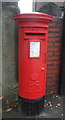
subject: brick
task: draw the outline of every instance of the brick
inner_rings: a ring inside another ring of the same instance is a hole
[[[58,87],[58,80],[56,83],[54,80],[54,83],[50,82],[51,83],[46,83],[48,84],[46,85],[51,87],[52,86],[56,86],[57,85]]]
[[[60,48],[61,50],[61,46],[56,46],[58,45],[54,46],[55,45],[51,46],[48,46],[48,48]]]
[[[59,64],[48,64],[47,62],[47,67],[56,66],[61,66],[61,64],[57,63]]]
[[[53,56],[49,57],[48,55],[47,60],[60,60],[61,56],[60,55],[58,56]]]
[[[54,78],[54,80],[59,79],[59,74],[55,76],[51,76],[49,77],[47,76],[48,81],[51,80],[53,81]]]
[[[52,42],[47,44],[49,45],[47,46],[61,46],[63,44],[60,42],[53,42],[55,43]]]
[[[53,52],[49,52],[47,55],[47,56],[52,55],[53,55]]]
[[[54,77],[58,77],[60,75],[58,74],[48,74],[47,77],[48,78]]]
[[[47,80],[47,84],[52,83],[58,83],[60,81],[56,80],[52,81],[52,79],[48,79],[50,80]]]
[[[55,50],[54,51],[60,50],[62,48],[58,47],[55,48],[55,47],[50,48],[49,46],[48,51],[50,50],[51,51]]]
[[[53,29],[53,26],[57,26],[58,29],[58,26],[62,27],[62,23],[60,24],[58,24],[54,22],[55,23],[51,23],[49,24],[49,28],[52,27]]]
[[[59,70],[58,72],[56,71],[55,73],[52,71],[52,75],[59,75]],[[49,73],[47,69],[47,77],[49,75],[51,75],[51,73],[50,71]]]
[[[60,38],[58,38],[54,37],[56,38],[52,37],[54,38],[50,38],[49,37],[48,42],[52,41],[50,42],[54,42],[58,41],[58,42],[63,40]]]
[[[50,53],[61,52],[62,50],[63,49],[54,50],[56,49],[52,50],[48,50],[47,53],[47,54]]]
[[[52,80],[56,81],[54,80],[59,80],[60,71],[59,73],[59,71],[55,73],[53,72],[52,72],[46,76],[48,82],[49,81],[54,81]],[[51,76],[51,74],[52,74],[52,75]],[[56,74],[56,75],[55,76],[55,74]]]
[[[60,55],[61,55],[61,52],[50,52],[46,55],[48,56],[52,56],[55,55],[53,56]]]
[[[58,72],[54,73],[53,71],[49,74],[47,74],[47,79],[54,79],[59,77],[60,71],[59,69]],[[48,69],[48,71],[49,71],[49,70]],[[52,75],[51,76],[51,74],[52,74]],[[55,76],[54,77],[54,75],[55,75]]]
[[[49,39],[57,38],[62,39],[62,36],[60,35],[57,35],[53,36],[48,36],[48,40]]]
[[[47,66],[47,69],[60,69],[60,65],[58,66]]]
[[[52,70],[54,71],[50,70],[47,70],[47,73],[52,74],[59,73],[61,71],[57,69],[58,70]]]
[[[60,67],[56,67],[58,68],[47,68],[47,71],[51,71],[52,74],[52,71],[58,71],[56,70],[60,71]]]
[[[54,90],[59,88],[59,85],[57,83],[55,86],[53,84],[50,88],[50,86],[47,86],[47,89]]]
[[[63,27],[61,26],[49,26],[49,30],[48,28],[49,31],[53,29],[58,29],[63,30]]]
[[[49,35],[52,33],[58,34],[56,33],[62,33],[61,29],[56,29],[58,28],[54,29],[56,28],[50,28],[48,31]]]
[[[48,65],[55,64],[53,65],[57,64],[61,64],[61,61],[47,61],[47,65]]]
[[[53,37],[51,36],[55,37],[58,36],[62,36],[62,33],[49,33],[49,37]]]
[[[50,23],[50,24],[54,22],[60,23],[61,22],[62,24],[63,19],[61,18],[53,18],[53,19]]]

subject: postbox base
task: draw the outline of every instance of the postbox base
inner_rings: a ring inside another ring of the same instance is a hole
[[[30,99],[21,98],[19,95],[19,98],[21,102],[21,109],[24,113],[25,114],[30,116],[35,115],[37,115],[41,113],[44,108],[44,101],[45,97],[40,98],[36,99],[31,100],[33,99],[30,100]]]

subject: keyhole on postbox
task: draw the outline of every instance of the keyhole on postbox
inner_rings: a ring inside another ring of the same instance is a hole
[[[46,70],[45,69],[45,64],[43,64],[41,70],[42,71]]]
[[[46,61],[46,53],[44,53],[44,57],[43,64],[41,70],[42,71],[46,70],[45,69]]]

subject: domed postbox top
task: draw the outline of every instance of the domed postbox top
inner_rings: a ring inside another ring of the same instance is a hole
[[[37,12],[34,12],[30,13],[25,13],[19,14],[21,13],[14,15],[14,19],[20,24],[24,25],[24,23],[29,25],[30,23],[34,24],[33,23],[37,24],[41,23],[39,24],[43,23],[41,24],[46,24],[46,25],[52,20],[52,16],[44,13]],[[34,25],[33,24],[33,26],[34,26]]]

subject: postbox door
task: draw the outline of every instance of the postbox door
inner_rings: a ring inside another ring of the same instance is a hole
[[[31,79],[30,79],[32,82],[31,81],[32,85],[31,83],[31,88],[34,88],[32,89],[38,92],[36,93],[40,95],[40,96],[44,94],[45,96],[46,87],[45,89],[46,83],[46,41],[44,40],[29,40],[29,47],[30,45],[29,52],[29,56],[30,60],[29,58],[30,62],[30,75]]]

